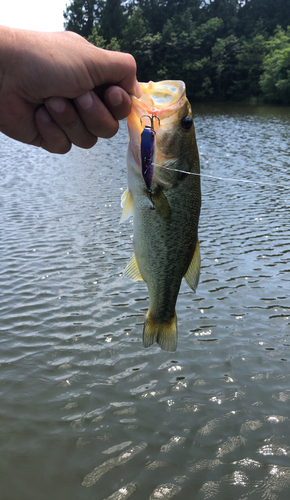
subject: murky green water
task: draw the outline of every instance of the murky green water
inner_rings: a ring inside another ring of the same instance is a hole
[[[224,499],[288,499],[290,490],[290,232],[289,222],[290,200],[289,109],[278,108],[198,105],[195,109],[195,122],[203,175],[253,180],[267,185],[202,178],[203,205],[200,226],[202,264],[200,284],[196,295],[183,283],[177,305],[179,332],[178,351],[173,354],[162,352],[157,345],[145,350],[142,345],[142,324],[148,305],[147,285],[128,281],[120,276],[132,253],[132,222],[119,225],[121,195],[126,186],[125,154],[127,145],[126,124],[122,123],[120,132],[112,140],[102,141],[89,152],[75,148],[65,157],[54,156],[0,136],[1,188],[0,259],[0,499],[8,500],[152,500],[173,498],[177,500]]]

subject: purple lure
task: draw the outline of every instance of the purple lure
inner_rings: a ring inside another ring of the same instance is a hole
[[[146,185],[148,190],[150,190],[152,182],[154,170],[154,164],[153,159],[154,161],[155,141],[155,134],[153,128],[149,126],[146,126],[141,134],[141,154],[142,174]]]

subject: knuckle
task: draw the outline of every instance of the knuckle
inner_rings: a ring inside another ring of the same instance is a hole
[[[132,67],[132,69],[133,69],[135,73],[137,69],[137,66],[136,61],[132,54],[128,53],[123,54],[125,55],[128,63],[128,66]]]
[[[62,126],[70,130],[74,130],[74,129],[78,128],[78,127],[80,123],[80,119],[78,115],[74,114],[64,118],[62,121]]]

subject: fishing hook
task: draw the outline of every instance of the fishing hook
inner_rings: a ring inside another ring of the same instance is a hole
[[[146,117],[149,118],[151,125],[152,126],[145,126],[145,128],[150,128],[155,134],[154,125],[154,118],[158,120],[159,125],[160,127],[160,120],[158,116],[152,113],[152,115],[145,115],[141,116],[140,120],[141,126],[142,124],[142,118]]]
[[[152,190],[150,189],[147,190],[152,206],[150,208],[151,210],[155,210],[156,209],[156,205],[153,199],[152,194]]]

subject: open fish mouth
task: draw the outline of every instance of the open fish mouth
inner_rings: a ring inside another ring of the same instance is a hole
[[[139,122],[138,132],[140,137],[141,131],[145,126],[140,122],[142,115],[146,115],[150,116],[154,115],[161,120],[168,119],[175,114],[178,107],[182,107],[186,101],[185,86],[184,81],[178,81],[170,80],[168,81],[140,83],[142,93],[140,98],[138,99],[132,95],[132,110],[130,115],[127,120],[130,133],[133,124],[136,126],[135,120]],[[145,125],[150,123],[146,121]]]
[[[164,80],[166,81],[156,82],[140,83],[142,93],[140,98],[132,97],[132,106],[131,113],[127,119],[127,123],[130,137],[131,153],[137,165],[141,166],[140,151],[140,138],[144,128],[149,126],[153,129],[156,136],[156,143],[158,149],[158,141],[161,136],[167,133],[170,128],[174,127],[179,109],[183,108],[187,101],[185,85],[183,81],[175,80]]]
[[[160,110],[162,108],[167,108],[174,107],[174,111],[176,108],[176,103],[185,96],[185,85],[183,81],[173,80],[165,80],[167,81],[156,82],[140,83],[142,94],[140,98],[141,99],[133,98],[133,101],[141,101],[143,105],[154,111]]]

